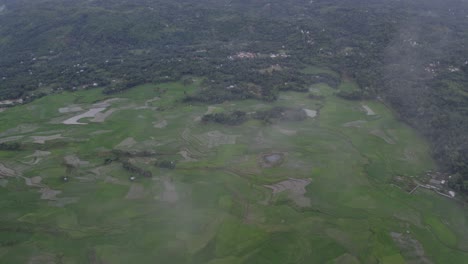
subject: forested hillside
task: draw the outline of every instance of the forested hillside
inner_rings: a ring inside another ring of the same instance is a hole
[[[324,82],[335,88],[338,95],[351,100],[378,98],[390,105],[398,114],[400,118],[419,130],[432,144],[433,155],[447,172],[454,173],[451,184],[457,190],[468,191],[468,49],[468,2],[460,0],[437,1],[349,0],[219,0],[134,0],[71,1],[57,0],[0,0],[0,99],[21,99],[27,102],[44,95],[63,91],[105,87],[104,93],[117,93],[143,83],[158,83],[181,80],[188,84],[194,76],[204,78],[203,90],[184,99],[188,102],[218,102],[251,98],[270,101],[276,100],[279,91],[291,90],[307,92],[310,84]],[[357,83],[352,89],[340,89],[340,82],[343,78]],[[327,67],[333,71],[314,71],[314,66]]]

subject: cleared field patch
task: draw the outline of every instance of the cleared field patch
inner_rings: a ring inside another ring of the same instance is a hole
[[[298,206],[303,207],[310,206],[310,202],[309,198],[305,197],[304,195],[306,191],[305,187],[311,183],[311,179],[296,179],[290,178],[290,179],[271,185],[263,185],[267,188],[271,189],[274,196],[275,195],[285,191],[288,192],[288,197],[295,202]]]
[[[88,123],[80,123],[79,120],[85,118],[96,118],[96,115],[105,110],[107,109],[102,107],[100,108],[93,108],[84,113],[80,114],[65,120],[61,123],[68,125],[85,125]]]
[[[46,136],[31,136],[33,143],[41,144],[45,144],[48,140],[49,141],[60,139],[64,139],[65,138],[61,135],[63,134],[54,134],[56,135]]]

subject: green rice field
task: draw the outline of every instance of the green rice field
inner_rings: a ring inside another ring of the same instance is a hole
[[[211,105],[182,103],[183,95],[198,92],[199,81],[187,86],[177,83],[141,86],[111,97],[103,95],[100,89],[54,94],[0,113],[0,143],[21,143],[20,150],[0,150],[0,263],[250,263],[468,263],[468,212],[462,203],[423,188],[410,192],[406,185],[422,178],[428,170],[436,170],[426,142],[410,127],[398,121],[390,109],[379,101],[348,101],[334,96],[336,91],[325,84],[311,85],[310,89],[319,99],[309,99],[307,93],[283,92],[275,102],[248,100]],[[241,125],[231,126],[200,121],[203,114],[228,112],[239,110],[249,113],[270,109],[275,106],[305,109],[308,118],[298,121],[278,120],[268,123],[251,118]],[[124,168],[125,162],[146,172],[149,176]],[[154,166],[162,163],[174,166]]]

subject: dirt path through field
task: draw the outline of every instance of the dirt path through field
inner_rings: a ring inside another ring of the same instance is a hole
[[[372,115],[376,115],[376,114],[370,107],[366,105],[362,105],[362,106],[366,112],[366,114],[370,116]]]

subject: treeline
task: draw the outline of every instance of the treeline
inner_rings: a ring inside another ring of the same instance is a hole
[[[122,165],[122,168],[132,173],[145,177],[152,177],[152,173],[149,171],[141,168],[135,165],[128,161],[121,161]]]
[[[226,125],[239,125],[245,122],[248,118],[246,113],[242,111],[232,111],[234,112],[224,113],[219,113],[207,114],[202,117],[202,122],[211,122],[218,123]]]
[[[220,113],[207,114],[202,117],[202,122],[206,123],[210,122],[217,123],[225,125],[239,125],[249,120],[250,118],[262,121],[266,123],[272,123],[275,121],[301,121],[306,120],[307,116],[304,110],[299,108],[291,108],[285,107],[277,106],[270,109],[266,110],[257,111],[251,114],[241,111],[226,112]]]
[[[11,151],[16,151],[21,149],[22,145],[20,143],[16,142],[3,142],[5,143],[0,143],[0,150]]]

